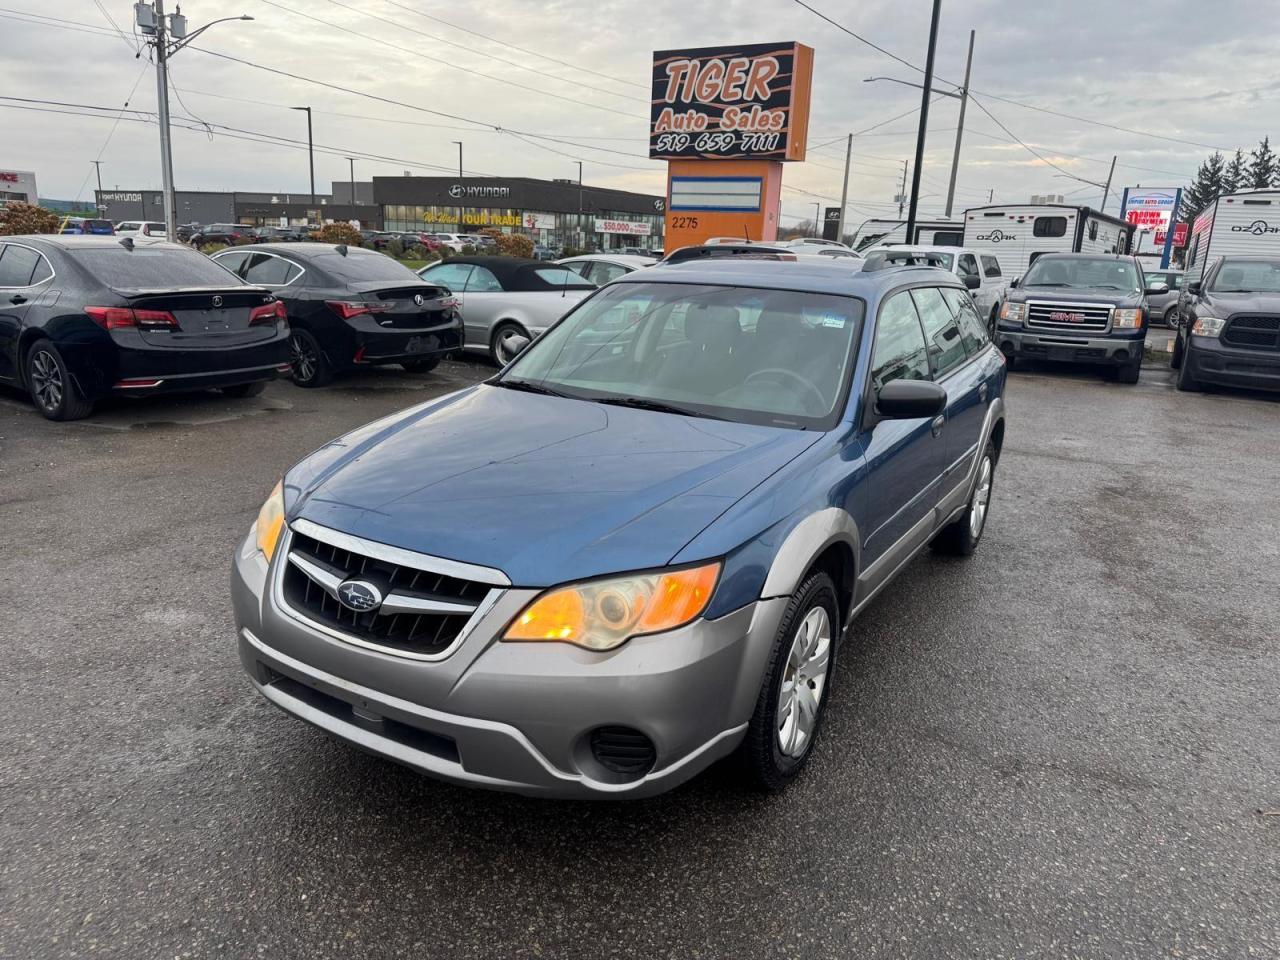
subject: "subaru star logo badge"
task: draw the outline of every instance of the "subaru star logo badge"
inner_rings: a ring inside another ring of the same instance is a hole
[[[218,295],[214,295],[212,299],[212,306],[216,308],[222,307],[224,302],[223,297]]]
[[[372,611],[380,607],[384,599],[381,590],[374,584],[366,580],[350,579],[341,583],[337,589],[338,598],[343,605],[354,611],[362,613]]]
[[[415,305],[419,306],[423,305],[424,301],[423,295],[419,294],[415,294],[414,299]]]

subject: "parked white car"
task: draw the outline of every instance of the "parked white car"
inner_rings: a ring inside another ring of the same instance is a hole
[[[463,256],[430,265],[418,271],[418,275],[429,282],[447,288],[459,301],[464,327],[464,349],[487,352],[500,366],[515,357],[515,339],[531,340],[543,332],[582,299],[597,288],[596,284],[570,269],[551,262],[503,256]]]
[[[432,235],[437,240],[443,245],[447,247],[454,252],[462,252],[464,246],[473,245],[473,241],[466,235],[451,233],[437,233]]]
[[[123,221],[115,226],[115,235],[123,237],[145,236],[152,237],[165,238],[166,234],[164,222],[136,221]]]
[[[555,261],[560,265],[564,266],[583,276],[597,286],[601,286],[628,273],[654,265],[657,261],[652,258],[640,255],[618,254],[588,254]]]
[[[887,258],[909,255],[913,253],[928,254],[937,259],[938,265],[960,277],[966,284],[982,316],[993,323],[1008,292],[1009,278],[1004,276],[999,262],[994,255],[959,247],[920,245],[894,245],[887,247],[876,247],[866,252],[864,269],[877,269]]]

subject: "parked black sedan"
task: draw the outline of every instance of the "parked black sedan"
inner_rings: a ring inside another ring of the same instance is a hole
[[[27,388],[41,414],[52,420],[73,420],[89,415],[95,401],[111,394],[152,394],[212,388],[237,397],[260,394],[265,382],[289,370],[288,330],[283,304],[264,288],[252,286],[186,245],[139,237],[85,236],[0,236],[0,381]]]
[[[303,387],[322,386],[337,372],[364,365],[396,363],[412,372],[430,372],[442,359],[462,349],[462,322],[457,301],[445,287],[424,281],[407,268],[381,253],[353,246],[310,243],[281,243],[263,247],[226,249],[212,258],[250,283],[266,287],[284,302],[291,328],[291,358],[294,382]]]

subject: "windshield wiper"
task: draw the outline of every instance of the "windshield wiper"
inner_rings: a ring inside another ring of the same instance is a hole
[[[557,390],[540,383],[522,379],[505,378],[494,381],[494,385],[509,389],[545,395],[578,399],[572,395]]]
[[[725,418],[715,416],[691,409],[651,399],[632,397],[601,397],[593,398],[594,402],[686,416],[721,420]]]

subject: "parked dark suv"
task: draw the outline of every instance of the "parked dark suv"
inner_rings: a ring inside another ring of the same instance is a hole
[[[1110,365],[1121,383],[1135,384],[1139,379],[1145,339],[1147,296],[1167,293],[1167,285],[1161,282],[1148,288],[1140,262],[1135,257],[1111,254],[1045,254],[1036,259],[1023,278],[1014,279],[1001,310],[995,336],[1011,367],[1021,358]]]
[[[1189,283],[1179,303],[1182,319],[1170,364],[1178,371],[1177,386],[1180,391],[1200,390],[1206,383],[1280,391],[1280,257],[1252,256],[1230,256],[1211,264],[1202,281]]]

